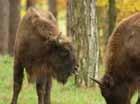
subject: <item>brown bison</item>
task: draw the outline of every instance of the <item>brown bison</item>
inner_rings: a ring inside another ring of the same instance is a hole
[[[130,99],[131,101],[132,96],[136,90],[140,88],[140,13],[137,13],[123,20],[117,27],[113,32],[110,37],[107,46],[105,56],[105,62],[106,72],[101,81],[97,83],[101,86],[100,87],[102,95],[105,99],[107,103],[108,104],[130,104]],[[138,104],[140,104],[140,98],[137,103]]]
[[[76,71],[77,63],[76,64],[76,59],[74,49],[70,40],[68,37],[60,35],[59,31],[58,30],[54,16],[49,12],[48,12],[33,8],[30,8],[27,12],[27,13],[23,18],[19,25],[19,26],[16,37],[15,46],[14,67],[14,76],[13,95],[11,104],[17,104],[17,101],[20,90],[21,90],[24,73],[24,68],[26,71],[28,76],[28,80],[31,82],[36,82],[36,89],[38,97],[38,104],[50,104],[50,93],[51,89],[52,77],[56,79],[59,82],[65,84],[69,76]]]

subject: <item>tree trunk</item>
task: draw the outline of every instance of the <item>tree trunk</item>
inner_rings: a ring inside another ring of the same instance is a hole
[[[29,7],[35,6],[36,2],[36,0],[27,0],[26,5],[27,10]]]
[[[20,18],[20,0],[9,0],[10,5],[10,9],[8,10],[10,10],[9,23],[9,38],[8,42],[9,52],[10,55],[13,55],[13,51],[15,39],[17,29]]]
[[[7,0],[0,0],[0,54],[4,54],[7,53],[8,49],[8,40],[9,26],[9,1]]]
[[[92,79],[91,81],[90,77],[94,78],[98,76],[98,68],[99,50],[98,44],[97,27],[95,9],[95,0],[74,0],[68,0],[68,4],[67,23],[67,31],[73,38],[76,48],[78,61],[79,61],[80,69],[79,71],[80,75],[78,76],[76,76],[76,83],[79,85],[89,86],[93,86],[94,85]]]
[[[48,0],[49,11],[53,13],[53,14],[57,19],[57,0]]]
[[[115,26],[116,22],[116,4],[115,0],[110,0],[108,1],[109,3],[108,16],[108,23],[109,27],[108,31],[109,33],[107,37],[108,40],[108,38],[111,34]]]

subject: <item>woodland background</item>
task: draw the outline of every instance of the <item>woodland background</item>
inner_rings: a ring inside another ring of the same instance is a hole
[[[54,86],[52,89],[52,104],[105,104],[104,99],[102,98],[98,87],[95,87],[95,83],[89,78],[92,77],[98,79],[100,79],[104,73],[105,69],[103,63],[103,59],[106,45],[109,37],[113,30],[120,21],[124,18],[136,12],[140,12],[140,0],[0,0],[0,104],[6,104],[10,103],[12,92],[12,76],[13,70],[12,72],[13,64],[13,50],[16,32],[19,22],[26,13],[27,9],[31,6],[35,6],[35,7],[44,9],[48,9],[54,14],[57,19],[60,31],[64,34],[71,36],[75,45],[80,67],[78,76],[72,76],[67,84],[63,86],[54,81]],[[28,104],[33,104],[37,103],[37,98],[35,92],[35,88],[27,82],[26,77],[25,78],[22,94],[21,92],[20,97],[19,104],[27,104],[26,100],[29,101]],[[135,102],[137,95],[136,93],[132,101]]]

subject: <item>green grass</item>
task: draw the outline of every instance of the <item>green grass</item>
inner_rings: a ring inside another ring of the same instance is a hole
[[[103,104],[103,99],[102,99],[98,89],[90,88],[77,88],[74,84],[73,78],[70,78],[67,84],[63,86],[55,81],[53,81],[53,84],[51,98],[52,104]],[[13,73],[12,69],[13,65],[12,66],[13,60],[14,59],[8,56],[7,56],[2,57],[1,55],[0,60],[0,104],[10,104],[11,97],[12,95],[12,77]],[[22,90],[20,94],[19,100],[19,104],[37,104],[37,98],[35,90],[35,85],[31,84],[28,83],[25,75],[25,78]]]
[[[53,81],[53,84],[51,98],[52,104],[105,104],[104,99],[101,97],[100,92],[98,88],[77,88],[74,84],[73,78],[70,78],[67,84],[63,86],[55,81]],[[8,56],[0,56],[0,104],[10,104],[10,102],[12,95],[12,74],[13,70],[12,68],[13,58],[12,58]],[[28,83],[25,75],[25,79],[24,81],[22,90],[19,97],[18,104],[37,104],[37,98],[35,90],[35,85],[31,84]],[[133,100],[134,103],[136,99],[136,96]],[[133,102],[132,104],[134,104]]]

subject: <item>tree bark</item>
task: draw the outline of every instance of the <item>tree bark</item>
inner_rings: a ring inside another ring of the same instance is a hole
[[[94,84],[90,77],[94,78],[98,76],[98,66],[99,52],[98,41],[97,28],[95,8],[95,0],[68,0],[68,4],[67,23],[67,33],[73,37],[74,43],[76,45],[77,57],[79,62],[80,68],[79,73],[81,74],[78,76],[76,76],[76,83],[79,85],[89,86],[93,86]]]
[[[107,38],[108,40],[108,38],[111,34],[115,26],[116,22],[116,1],[114,0],[110,0],[108,1],[109,3],[108,16],[108,23],[109,27],[108,32],[109,32]]]
[[[53,14],[57,19],[57,0],[48,0],[49,11],[53,13]]]
[[[9,0],[10,5],[10,9],[8,10],[10,10],[9,23],[9,38],[8,42],[9,52],[10,55],[13,55],[13,51],[15,39],[16,33],[20,18],[20,0]]]
[[[9,1],[7,0],[0,0],[0,54],[6,54],[8,50],[8,40],[9,26]]]

